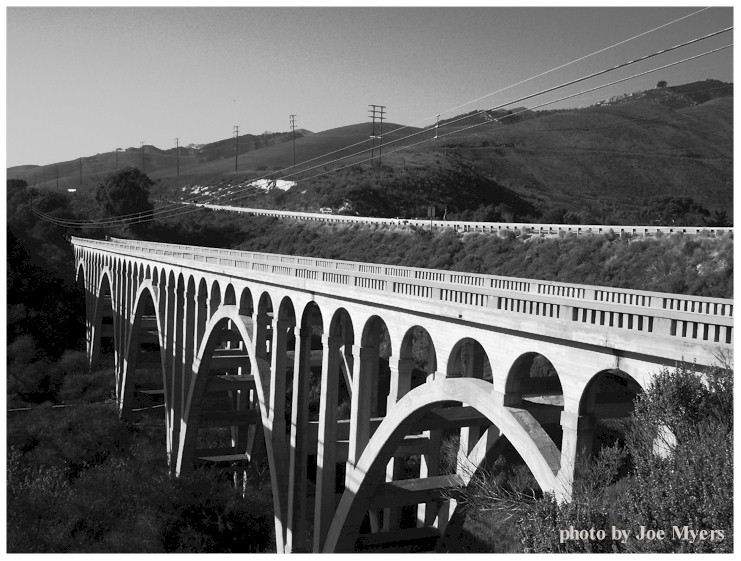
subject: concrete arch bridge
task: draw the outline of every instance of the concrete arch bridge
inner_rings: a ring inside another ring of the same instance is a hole
[[[161,376],[158,391],[164,395],[168,458],[173,472],[183,473],[202,461],[235,466],[263,453],[271,474],[277,551],[407,551],[416,546],[444,550],[459,533],[464,516],[449,491],[464,487],[478,468],[504,453],[518,453],[542,489],[568,501],[577,456],[589,452],[597,423],[630,414],[633,398],[659,369],[685,360],[700,367],[714,363],[716,354],[732,349],[734,301],[464,273],[116,239],[106,241],[72,238],[78,281],[85,288],[88,357],[94,366],[107,348],[112,350],[120,415],[130,416],[144,362],[153,362]],[[442,441],[447,434],[457,435],[456,450],[445,456]],[[221,431],[216,442],[209,435],[215,426]]]

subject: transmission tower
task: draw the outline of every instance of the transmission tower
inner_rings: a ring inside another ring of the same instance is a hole
[[[385,113],[386,106],[373,104],[369,104],[369,113],[372,119],[372,126],[370,138],[372,142],[371,155],[371,167],[373,166],[375,142],[377,138],[379,141],[379,165],[380,165],[381,158],[382,125]],[[379,119],[380,125],[379,134],[376,136],[376,119]]]

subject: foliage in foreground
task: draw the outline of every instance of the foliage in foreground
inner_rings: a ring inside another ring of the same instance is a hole
[[[29,412],[16,413],[9,419],[7,491],[7,548],[9,552],[150,552],[265,552],[274,547],[272,505],[269,493],[257,486],[249,487],[244,497],[233,489],[232,483],[214,471],[201,469],[175,480],[169,476],[164,456],[164,430],[151,434],[139,426],[122,424],[116,417],[115,407],[108,404],[80,404],[61,410],[41,407]]]
[[[517,516],[519,536],[527,552],[733,552],[733,374],[730,366],[711,368],[703,377],[684,367],[661,371],[638,399],[624,446],[603,447],[596,459],[578,475],[572,502],[559,504],[551,495],[527,499],[494,481],[477,486],[479,496],[469,497],[470,503],[484,509],[501,510],[502,505]],[[664,530],[664,539],[640,539],[642,526],[646,530]],[[592,537],[585,539],[561,534],[570,529],[592,531]],[[627,460],[631,468],[627,476],[620,477]],[[627,537],[614,534],[613,529],[631,532]],[[596,533],[604,530],[603,539]]]

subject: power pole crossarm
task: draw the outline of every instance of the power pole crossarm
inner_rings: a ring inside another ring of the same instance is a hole
[[[382,125],[386,106],[373,104],[369,104],[370,109],[369,112],[372,119],[372,127],[370,137],[372,142],[371,153],[371,167],[373,166],[375,139],[379,139],[379,166],[381,161]],[[378,117],[380,121],[380,126],[379,135],[376,135],[375,130],[375,124]]]
[[[295,167],[296,163],[295,140],[295,119],[296,115],[291,113],[290,118],[290,124],[292,132],[293,154],[293,167]]]

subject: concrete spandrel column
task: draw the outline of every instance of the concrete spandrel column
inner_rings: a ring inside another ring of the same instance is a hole
[[[268,407],[268,415],[273,424],[272,429],[276,432],[285,433],[285,411],[286,375],[287,330],[291,327],[290,323],[284,320],[275,320],[272,324],[273,339],[272,340],[270,391]]]
[[[561,411],[561,424],[563,432],[561,450],[561,463],[558,478],[564,487],[562,492],[570,495],[573,483],[575,471],[580,462],[588,460],[592,450],[592,443],[596,422],[593,415],[580,415],[567,411]]]
[[[387,398],[387,411],[391,411],[391,409],[404,395],[410,391],[411,387],[412,372],[415,366],[415,362],[413,358],[402,358],[397,361],[395,367],[390,360],[390,385],[389,394]]]
[[[335,509],[336,450],[337,432],[337,411],[340,368],[340,360],[339,351],[344,342],[342,337],[322,335],[323,347],[321,390],[318,433],[315,515],[314,520],[314,541],[313,548],[314,552],[321,552]]]
[[[182,387],[180,407],[181,411],[185,411],[187,396],[192,379],[192,368],[195,355],[195,340],[197,328],[197,319],[196,312],[198,303],[196,292],[186,290],[185,295],[185,307],[183,319],[182,336],[183,355],[181,372],[182,380]]]
[[[309,383],[311,363],[311,349],[312,329],[295,327],[294,332],[296,337],[291,418],[291,427],[289,453],[289,473],[286,542],[286,552],[307,552],[306,533],[307,484],[308,432],[309,419],[308,410]]]
[[[171,388],[171,396],[170,401],[173,450],[173,458],[177,458],[177,448],[180,442],[180,433],[182,420],[183,384],[183,329],[185,309],[185,289],[180,285],[173,292],[173,305],[172,347]]]
[[[195,337],[193,342],[194,356],[196,356],[205,335],[205,330],[208,320],[208,313],[207,298],[205,293],[202,293],[194,295],[195,309],[195,315],[194,319],[195,329]]]
[[[272,318],[268,315],[264,313],[257,313],[253,319],[255,327],[255,349],[256,357],[269,360],[270,356],[269,342],[271,339]]]
[[[374,415],[372,398],[373,388],[378,386],[378,349],[374,347],[361,347],[353,345],[354,368],[352,378],[350,427],[349,440],[349,446],[346,475],[348,481],[370,438],[370,417]]]
[[[397,360],[396,366],[390,366],[391,374],[390,389],[387,401],[387,413],[390,413],[397,403],[411,388],[411,383],[412,373],[415,366],[415,362],[413,358],[405,358]],[[399,528],[401,517],[401,508],[385,508],[383,518],[383,530],[388,531]],[[404,461],[391,458],[386,468],[386,475],[385,479],[387,482],[397,480],[401,478]]]

